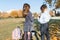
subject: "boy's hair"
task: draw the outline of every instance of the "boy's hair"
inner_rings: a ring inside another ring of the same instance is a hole
[[[40,7],[41,11],[44,7],[44,9],[48,7],[46,6],[48,5],[44,4]]]
[[[30,9],[30,5],[27,3],[26,2],[23,6],[23,8],[26,4]]]

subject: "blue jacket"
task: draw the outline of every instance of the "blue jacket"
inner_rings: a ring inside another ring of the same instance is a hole
[[[30,11],[27,16],[25,18],[24,29],[24,31],[31,31],[32,30],[33,22],[34,18],[33,20],[32,13]]]

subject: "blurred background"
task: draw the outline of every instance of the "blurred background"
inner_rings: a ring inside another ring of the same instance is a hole
[[[14,29],[15,28],[17,27],[15,26],[20,26],[20,27],[23,32],[23,27],[25,19],[24,17],[23,19],[23,13],[22,15],[23,10],[22,12],[23,4],[26,3],[30,4],[31,8],[30,11],[31,11],[34,18],[34,26],[35,32],[36,30],[39,34],[39,26],[40,26],[38,21],[37,20],[37,16],[39,16],[41,11],[40,8],[42,4],[46,4],[48,6],[48,10],[51,10],[52,11],[54,16],[53,15],[49,23],[49,28],[50,26],[49,30],[51,38],[51,40],[60,40],[60,0],[0,0],[0,40],[12,40],[12,32]],[[35,40],[35,37],[32,38]],[[23,34],[23,33],[22,32],[22,34]],[[38,34],[37,33],[37,35],[38,35]],[[39,39],[40,39],[40,38],[39,37]]]

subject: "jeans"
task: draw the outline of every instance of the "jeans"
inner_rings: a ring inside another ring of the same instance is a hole
[[[45,36],[46,36],[46,39],[49,40],[50,40],[49,30],[49,26],[48,23],[44,23],[46,24],[41,24],[40,30],[41,34],[41,40],[45,40]]]

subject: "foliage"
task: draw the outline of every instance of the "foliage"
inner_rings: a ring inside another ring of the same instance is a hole
[[[23,17],[22,12],[22,10],[13,10],[10,12],[0,12],[0,18],[16,18]]]
[[[51,7],[52,4],[55,5],[55,8],[60,8],[60,0],[45,0]],[[54,2],[54,3],[51,2],[55,1]]]
[[[0,19],[0,40],[6,40],[6,39],[11,39],[11,35],[14,28],[16,28],[16,26],[20,26],[21,30],[23,30],[23,23],[24,23],[24,18],[8,18],[8,19]],[[60,34],[58,34],[57,32],[60,32],[59,29],[60,28],[60,20],[54,20],[53,19],[49,22],[49,27],[50,27],[49,29],[51,30],[49,30],[50,34],[52,36],[52,35],[56,35],[58,37],[58,40],[60,37],[59,35],[60,35]],[[39,28],[40,28],[40,23],[37,21],[37,19],[34,20],[34,23],[35,25],[34,26],[36,29],[34,30],[39,31],[40,29]],[[58,36],[59,36],[59,37]]]
[[[58,38],[58,32],[60,32],[60,20],[55,20],[57,19],[53,20],[55,19],[51,19],[49,23],[49,28],[50,36],[52,37],[53,36],[57,36]],[[36,18],[34,23],[36,24],[35,27],[38,32],[40,29],[40,24],[37,20]],[[59,35],[59,37],[60,37],[60,36]]]
[[[18,15],[17,11],[12,11],[10,14],[11,17],[18,17]]]

